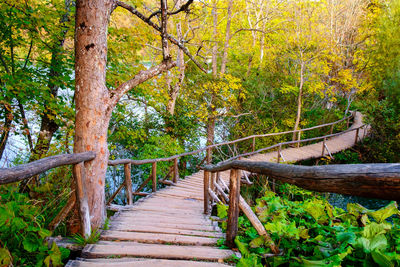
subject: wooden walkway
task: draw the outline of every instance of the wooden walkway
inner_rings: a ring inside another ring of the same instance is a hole
[[[224,236],[216,222],[212,222],[209,217],[203,214],[203,172],[201,171],[179,181],[176,185],[162,189],[138,201],[133,206],[126,206],[112,217],[109,229],[102,232],[100,241],[96,244],[86,246],[83,251],[82,258],[68,262],[67,266],[172,266],[200,266],[228,266],[222,262],[236,254],[231,250],[217,248],[217,241]],[[294,162],[307,159],[321,157],[323,142],[296,148],[283,149],[281,153],[285,162]],[[331,154],[335,153],[353,146],[355,142],[355,130],[330,139],[325,142]],[[245,160],[277,162],[277,151],[251,156]],[[362,115],[357,113],[353,124],[350,129],[362,126]],[[362,128],[359,132],[360,139],[364,138],[368,129]],[[229,179],[229,173],[225,171],[221,177],[228,183]],[[325,155],[329,152],[325,150]]]

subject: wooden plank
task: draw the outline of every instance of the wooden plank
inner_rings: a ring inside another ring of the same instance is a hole
[[[231,266],[225,264],[213,262],[201,262],[182,260],[173,260],[151,259],[125,258],[118,259],[89,259],[75,260],[69,261],[66,267],[115,267],[149,267],[147,266],[156,267],[224,267]]]
[[[175,218],[175,219],[171,217],[170,218],[166,217],[159,217],[159,218],[156,216],[152,217],[142,218],[134,216],[119,216],[119,221],[122,222],[122,221],[129,222],[139,222],[150,223],[155,220],[159,221],[160,223],[179,224],[201,225],[211,225],[210,221],[204,221],[188,218]]]
[[[99,241],[98,244],[91,245],[87,245],[82,252],[82,255],[89,258],[109,257],[118,256],[143,257],[163,259],[184,259],[189,260],[193,259],[200,260],[216,261],[226,259],[232,256],[233,252],[230,250],[220,249],[204,246],[185,246],[169,245],[149,244],[145,244],[133,242],[121,242]]]
[[[128,223],[126,224],[117,224],[110,227],[110,230],[120,231],[135,232],[157,233],[164,234],[177,234],[181,235],[194,236],[212,237],[221,238],[225,236],[221,233],[216,231],[205,231],[191,230],[179,229],[160,227],[149,226],[149,225],[144,226],[138,225],[134,226]]]
[[[211,225],[194,225],[190,224],[172,223],[165,223],[157,221],[148,222],[146,221],[113,221],[110,223],[110,227],[116,227],[120,225],[126,225],[128,224],[133,227],[137,227],[135,226],[142,227],[147,226],[164,228],[173,229],[194,230],[203,231],[215,231],[215,227],[210,224]]]
[[[174,234],[149,233],[137,232],[130,232],[120,231],[108,230],[102,232],[101,236],[101,240],[116,241],[131,241],[143,243],[156,244],[167,244],[188,245],[207,246],[211,246],[216,245],[218,238],[189,236]]]

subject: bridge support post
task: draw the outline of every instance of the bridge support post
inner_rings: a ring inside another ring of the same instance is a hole
[[[91,231],[91,226],[89,210],[87,195],[84,188],[85,172],[84,161],[74,165],[73,168],[73,175],[75,179],[76,187],[75,191],[76,195],[77,202],[79,209],[79,214],[81,226],[82,235],[86,238],[90,237]]]
[[[256,151],[255,150],[255,145],[256,139],[257,138],[253,137],[252,148],[252,152]]]
[[[152,165],[152,192],[156,192],[157,188],[157,176],[156,172],[157,168],[157,162],[153,162]]]
[[[175,158],[174,161],[174,167],[173,167],[174,169],[173,174],[174,172],[173,177],[173,183],[177,183],[179,177],[178,162],[178,158]]]
[[[209,201],[210,199],[208,189],[209,191],[209,179],[210,173],[208,171],[204,171],[204,179],[203,183],[204,187],[204,214],[209,214],[210,210]]]
[[[133,203],[132,197],[133,195],[132,187],[131,174],[131,165],[129,162],[128,164],[124,164],[125,185],[126,189],[126,193],[127,203],[128,205],[132,205]]]
[[[299,129],[298,133],[298,137],[297,139],[298,141],[297,146],[299,149],[300,145],[301,137],[301,132]]]
[[[231,248],[235,246],[234,241],[238,231],[238,222],[239,210],[240,188],[240,178],[238,169],[231,169],[230,174],[230,182],[229,187],[230,191],[229,196],[229,203],[228,216],[226,236],[226,245]]]
[[[359,130],[361,128],[357,128],[355,136],[355,142],[354,143],[356,144],[358,140]]]
[[[326,142],[326,138],[324,138],[322,146],[322,152],[321,157],[324,157],[325,149]]]

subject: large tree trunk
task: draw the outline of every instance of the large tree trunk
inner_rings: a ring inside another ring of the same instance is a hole
[[[95,159],[85,163],[85,176],[84,185],[88,200],[92,229],[97,229],[104,223],[105,217],[105,194],[104,190],[105,176],[108,160],[109,152],[107,146],[107,131],[112,109],[109,105],[110,96],[106,86],[107,41],[107,35],[109,19],[113,1],[111,0],[101,0],[91,1],[79,0],[76,2],[75,55],[75,83],[76,89],[75,93],[76,113],[74,148],[74,153],[78,153],[88,151],[93,151],[97,154]]]

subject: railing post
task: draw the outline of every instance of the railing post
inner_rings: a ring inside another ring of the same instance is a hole
[[[84,186],[85,175],[85,171],[84,162],[80,162],[73,166],[73,175],[75,179],[75,186],[76,184],[75,192],[78,205],[79,209],[79,213],[82,235],[83,237],[88,238],[91,233],[91,226],[89,210],[88,202],[87,197]]]
[[[234,241],[237,234],[238,228],[239,205],[240,193],[240,182],[239,171],[236,169],[232,169],[230,172],[230,183],[229,187],[230,191],[229,196],[229,203],[228,216],[226,236],[226,245],[231,248],[234,247]]]
[[[326,138],[324,138],[322,146],[322,153],[321,157],[324,157],[325,150]]]
[[[173,183],[177,183],[179,177],[178,162],[178,158],[175,158],[174,161],[174,168]]]
[[[157,188],[157,172],[156,174],[157,166],[157,162],[153,162],[152,165],[152,192],[156,192]]]
[[[280,163],[281,153],[281,145],[280,143],[278,150],[277,163]]]
[[[331,125],[330,134],[333,134],[334,124]]]
[[[124,164],[125,185],[126,189],[126,193],[127,203],[128,205],[132,205],[133,203],[132,197],[133,195],[132,187],[131,174],[131,165],[129,162],[128,164]]]
[[[349,128],[350,115],[347,119],[346,126],[346,128]]]
[[[209,185],[209,173],[208,171],[204,171],[204,179],[203,183],[204,187],[204,214],[209,214],[209,191],[208,193]]]
[[[297,141],[298,139],[297,147],[299,148],[300,147],[301,135],[301,130],[298,131],[298,136]]]
[[[360,128],[357,128],[356,131],[355,140],[355,144],[356,144],[358,139],[359,131]]]
[[[215,172],[211,172],[210,181],[210,188],[213,192],[215,190],[215,186],[214,185],[216,177],[216,173]]]
[[[252,152],[256,151],[255,150],[255,147],[256,139],[257,138],[253,137],[252,148]]]

